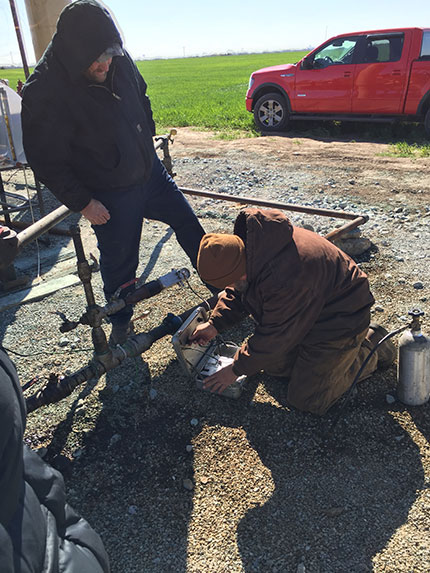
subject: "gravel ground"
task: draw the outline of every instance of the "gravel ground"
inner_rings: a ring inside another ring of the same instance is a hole
[[[407,407],[395,400],[396,366],[362,383],[332,436],[325,436],[338,411],[338,406],[322,419],[288,409],[282,383],[262,374],[251,379],[242,397],[237,402],[196,390],[177,362],[169,337],[164,337],[140,358],[130,359],[100,379],[77,389],[69,398],[29,415],[25,440],[35,448],[43,448],[44,457],[64,473],[70,503],[86,517],[101,534],[110,556],[113,572],[263,573],[426,572],[430,571],[430,406]],[[273,137],[227,141],[214,140],[211,134],[180,130],[172,150],[179,185],[223,193],[349,211],[370,216],[361,233],[372,242],[372,247],[357,259],[368,275],[375,298],[374,319],[392,329],[407,323],[407,310],[418,305],[429,315],[430,159],[396,159],[383,155],[388,146],[365,142],[329,142],[290,137]],[[21,354],[14,358],[23,383],[37,375],[41,377],[28,394],[44,383],[50,372],[73,373],[92,358],[90,330],[82,325],[67,335],[60,334],[58,310],[74,321],[85,309],[83,290],[79,284],[32,303],[2,311],[0,334],[6,347]],[[152,280],[174,267],[190,266],[165,225],[149,221],[144,225],[140,273]],[[209,294],[193,272],[188,287],[174,287],[137,306],[135,328],[140,333],[158,325],[169,311],[178,314]],[[23,249],[16,266],[35,278],[37,256],[41,257],[41,281],[76,271],[69,239],[51,236]],[[240,205],[207,199],[190,199],[206,230],[230,232]],[[322,235],[339,225],[339,220],[291,213],[294,224],[311,226]],[[248,320],[225,336],[238,343],[252,330]],[[86,253],[96,252],[94,237],[85,222],[81,222]],[[22,175],[12,174],[7,188],[22,193]],[[92,282],[98,301],[103,302],[100,277],[96,273]],[[56,203],[45,194],[49,209]],[[430,333],[428,316],[422,329]]]

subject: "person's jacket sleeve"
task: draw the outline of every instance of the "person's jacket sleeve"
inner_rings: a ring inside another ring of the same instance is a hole
[[[24,146],[27,159],[38,179],[49,188],[59,201],[75,212],[82,211],[89,203],[92,197],[90,192],[75,175],[70,165],[71,150],[70,145],[73,135],[71,123],[66,120],[64,112],[60,114],[54,101],[48,97],[24,97],[21,114]]]
[[[149,97],[146,95],[147,85],[144,79],[140,73],[136,67],[136,69],[138,76],[138,83],[141,100],[152,136],[155,136],[156,132],[156,129]]]
[[[209,322],[220,332],[232,326],[244,318],[248,314],[245,309],[242,303],[240,293],[231,287],[226,287],[226,289],[222,292],[216,305],[212,312]]]

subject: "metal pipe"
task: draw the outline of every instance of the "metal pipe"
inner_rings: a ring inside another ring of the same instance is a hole
[[[34,240],[67,217],[71,212],[66,206],[62,205],[17,235],[18,239],[18,247],[21,248],[30,242]]]
[[[60,379],[56,376],[51,375],[48,384],[40,391],[26,399],[27,414],[44,405],[57,402],[71,394],[77,386],[91,379],[97,379],[105,373],[119,366],[126,358],[138,356],[149,349],[154,342],[169,334],[173,334],[195,309],[203,304],[209,308],[214,308],[219,297],[215,295],[210,298],[176,316],[172,314],[167,315],[161,324],[155,327],[148,332],[130,336],[124,344],[115,348],[108,355],[98,357],[80,370],[70,376]]]
[[[8,226],[13,229],[23,230],[27,229],[35,223],[14,220],[8,223],[4,220],[0,220],[0,226]],[[71,236],[69,229],[59,228],[51,228],[46,232],[57,235],[64,236]]]
[[[332,241],[332,240],[336,239],[346,232],[350,231],[367,222],[368,217],[360,216],[359,217],[332,231],[325,235],[325,239]]]
[[[290,211],[300,212],[337,218],[355,220],[358,214],[341,211],[310,207],[287,203],[251,198],[252,197],[235,196],[187,188],[179,188],[184,194],[205,197],[220,200],[224,200],[232,202],[262,206]],[[368,219],[368,217],[363,215],[361,217],[365,223]]]
[[[25,76],[26,80],[30,75],[24,46],[21,33],[19,20],[14,0],[9,0],[11,10],[18,43],[24,71]]]

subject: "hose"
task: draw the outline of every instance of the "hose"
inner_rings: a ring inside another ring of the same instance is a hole
[[[339,410],[337,415],[330,428],[328,432],[330,434],[334,429],[342,415],[346,406],[348,403],[359,379],[364,369],[373,355],[382,344],[397,334],[405,330],[411,326],[409,324],[390,332],[381,339],[371,350],[359,369],[350,387],[347,391],[345,395],[344,400]]]

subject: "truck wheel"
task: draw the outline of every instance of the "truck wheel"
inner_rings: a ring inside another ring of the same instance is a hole
[[[429,138],[430,140],[430,108],[429,108],[426,113],[424,121],[424,127],[427,138]]]
[[[287,104],[285,98],[281,95],[277,93],[270,93],[264,95],[258,99],[254,107],[254,120],[257,127],[260,131],[264,131],[277,132],[286,130],[289,122],[289,117]]]

